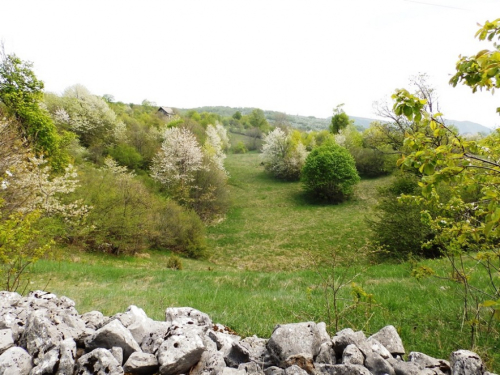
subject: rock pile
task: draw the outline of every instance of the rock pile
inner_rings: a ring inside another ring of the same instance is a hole
[[[474,352],[462,350],[452,353],[449,361],[434,358],[418,352],[409,353],[408,361],[402,360],[405,350],[402,342],[394,327],[388,326],[368,338],[361,332],[345,329],[329,337],[324,323],[308,322],[276,326],[269,340],[254,336],[242,339],[223,325],[213,323],[208,315],[192,308],[167,308],[165,321],[161,322],[148,318],[142,309],[130,305],[126,312],[107,317],[97,311],[79,315],[71,299],[36,290],[25,297],[13,292],[0,292],[0,374],[33,374],[84,375],[151,374],[172,375],[176,374],[207,375],[213,374],[232,375],[258,374],[271,375],[343,374],[352,375],[412,375],[417,374],[488,375],[481,360]]]

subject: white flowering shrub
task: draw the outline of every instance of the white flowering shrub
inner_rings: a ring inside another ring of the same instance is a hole
[[[302,144],[300,134],[296,131],[286,132],[280,128],[276,128],[264,137],[261,155],[265,169],[277,178],[287,180],[299,180],[301,170],[304,165],[307,154],[306,147]]]
[[[225,155],[222,150],[222,142],[214,126],[209,125],[207,129],[205,146],[201,146],[192,132],[185,128],[170,128],[165,131],[164,138],[161,148],[153,160],[151,171],[151,176],[162,184],[169,195],[180,204],[192,209],[206,222],[211,221],[223,216],[229,205],[229,199],[227,187],[227,174],[223,165]]]

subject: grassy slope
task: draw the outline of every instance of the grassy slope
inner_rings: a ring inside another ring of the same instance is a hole
[[[307,253],[325,256],[336,247],[345,258],[350,253],[358,257],[356,242],[362,242],[366,228],[363,218],[374,201],[373,194],[376,185],[384,183],[384,179],[362,181],[356,200],[339,206],[308,206],[300,196],[300,184],[274,181],[263,173],[257,154],[229,155],[227,165],[231,174],[234,205],[225,222],[211,228],[208,235],[215,254],[210,261],[184,260],[185,271],[173,271],[164,269],[168,254],[151,252],[151,258],[115,257],[97,254],[79,254],[65,255],[58,261],[41,261],[32,268],[30,289],[45,289],[74,299],[81,313],[96,309],[108,315],[123,311],[131,304],[139,305],[154,319],[162,319],[167,306],[191,306],[207,313],[216,321],[228,325],[242,335],[256,334],[268,338],[275,324],[311,320],[328,322],[322,279],[310,266]],[[361,305],[350,310],[339,323],[341,328],[350,327],[372,333],[388,324],[394,325],[400,332],[407,351],[419,351],[446,359],[452,350],[470,347],[467,323],[463,327],[458,295],[451,292],[461,286],[444,281],[426,280],[418,281],[410,276],[409,266],[405,264],[382,264],[363,269],[366,265],[360,264],[357,270],[361,274],[355,281],[375,297],[376,305]],[[479,345],[483,359],[499,358],[500,341],[481,331]],[[352,305],[352,291],[347,286],[341,295],[345,304]],[[432,262],[434,267],[446,269],[446,262]],[[332,324],[329,331],[335,331]]]
[[[384,179],[363,181],[359,186],[357,196],[353,201],[340,205],[312,205],[304,200],[300,183],[277,181],[263,171],[259,154],[230,155],[226,164],[231,174],[231,192],[233,199],[233,207],[224,222],[210,229],[209,239],[214,250],[213,262],[223,265],[233,265],[240,269],[277,271],[310,268],[310,256],[327,256],[334,247],[344,252],[363,245],[367,226],[364,220],[374,202],[376,187],[388,180]]]

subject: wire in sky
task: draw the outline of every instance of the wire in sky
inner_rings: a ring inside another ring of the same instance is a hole
[[[410,2],[427,5],[432,6],[434,6],[448,8],[454,9],[467,11],[467,9],[463,8],[438,4],[429,3],[415,0],[402,0],[405,1]]]

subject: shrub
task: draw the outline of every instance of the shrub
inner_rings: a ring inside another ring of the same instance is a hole
[[[386,175],[390,173],[395,169],[397,156],[393,155],[387,155],[378,150],[359,147],[355,147],[349,150],[355,161],[357,170],[360,176],[369,177],[376,177]]]
[[[109,153],[119,164],[127,167],[132,170],[136,170],[140,168],[143,162],[143,159],[141,155],[136,149],[135,147],[125,144],[119,144],[109,150]]]
[[[333,203],[341,202],[349,198],[353,193],[354,189],[354,185],[358,183],[360,179],[355,167],[355,163],[353,158],[346,149],[333,143],[329,142],[315,149],[307,156],[302,173],[302,180],[305,191],[317,200]]]
[[[233,149],[233,153],[238,154],[243,154],[248,152],[246,145],[241,141],[240,141],[235,145],[234,145],[232,149]]]
[[[379,201],[375,208],[372,218],[367,219],[371,230],[371,240],[381,246],[384,250],[385,256],[393,258],[400,258],[405,259],[411,254],[423,257],[435,257],[440,254],[439,249],[435,247],[429,249],[422,248],[422,244],[434,237],[431,228],[426,224],[421,221],[421,211],[423,208],[404,200],[398,199],[401,194],[413,195],[418,194],[420,190],[416,176],[407,173],[398,175],[394,181],[389,186],[379,190]]]
[[[190,210],[186,210],[176,203],[172,201],[168,201],[163,209],[159,213],[156,221],[157,225],[157,230],[154,243],[159,249],[171,250],[182,253],[191,258],[202,258],[207,255],[205,231],[205,227],[203,223],[195,212]]]
[[[175,270],[182,270],[183,268],[182,261],[180,257],[176,255],[171,255],[168,260],[167,263],[167,268]]]

